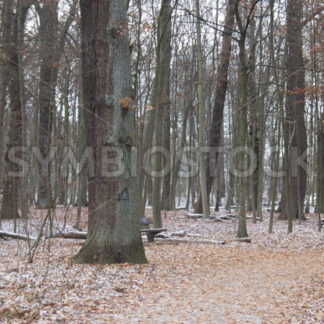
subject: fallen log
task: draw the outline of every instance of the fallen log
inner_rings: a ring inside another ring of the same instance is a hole
[[[220,215],[220,217],[224,218],[233,219],[234,217],[234,219],[238,217],[234,214],[223,214],[225,215]]]
[[[222,241],[210,240],[190,240],[183,238],[176,239],[172,238],[172,234],[179,234],[177,233],[172,233],[170,238],[157,238],[158,242],[159,241],[174,243],[178,243],[201,244],[214,244],[221,245],[228,244],[234,242],[238,242],[251,243],[251,238],[247,237],[243,238],[238,238],[231,240]],[[87,232],[69,232],[65,233],[60,233],[54,234],[52,238],[76,239],[86,239],[87,235]],[[35,238],[15,233],[0,231],[0,238],[8,238],[19,239],[23,240],[36,239]],[[48,236],[44,238],[49,238]]]
[[[249,215],[248,216],[247,214],[246,219],[253,219],[253,216]],[[257,217],[256,219],[257,221],[261,221],[261,219]]]
[[[44,239],[57,238],[76,239],[86,239],[87,233],[88,232],[68,232],[66,233],[57,233],[52,236],[53,237],[47,236],[43,236],[40,238]],[[15,233],[0,231],[0,238],[9,238],[25,240],[26,241],[31,239],[34,240],[37,238],[31,236],[27,236]]]
[[[203,214],[188,213],[187,216],[187,218],[196,220],[202,218],[203,218]]]
[[[186,236],[186,232],[184,231],[177,231],[179,232],[174,232],[170,233],[170,236],[175,236],[182,237]]]
[[[162,243],[160,242],[167,243],[173,243],[178,244],[182,243],[191,244],[201,244],[222,245],[229,244],[235,242],[247,243],[251,243],[251,239],[247,237],[248,238],[240,238],[229,240],[223,240],[219,241],[213,240],[192,240],[184,238],[174,238],[170,237],[172,238],[158,239],[157,237],[156,241]]]
[[[87,235],[87,232],[66,232],[68,233],[63,233],[57,236],[57,238],[74,239],[86,239]]]
[[[178,238],[173,239],[175,238],[158,239],[157,237],[156,242],[159,243],[157,242],[169,243],[173,243],[178,244],[182,243],[191,244],[206,244],[219,245],[223,245],[227,242],[223,241],[209,240],[193,240]]]
[[[26,240],[34,239],[33,237],[22,235],[15,233],[10,232],[0,231],[0,237],[3,238],[10,238],[23,240],[28,241]]]
[[[245,238],[237,238],[231,241],[234,242],[240,242],[247,243],[251,243],[251,238],[247,237],[243,237]],[[228,242],[230,242],[229,240]]]

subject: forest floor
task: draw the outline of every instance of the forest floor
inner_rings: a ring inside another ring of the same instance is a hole
[[[324,232],[318,232],[316,216],[310,214],[302,224],[294,223],[294,232],[288,236],[286,221],[274,221],[274,234],[268,235],[269,215],[265,213],[263,222],[254,223],[248,219],[248,230],[252,243],[235,242],[237,222],[231,220],[220,222],[187,219],[184,209],[164,213],[163,224],[172,239],[159,239],[154,243],[145,242],[146,255],[149,261],[149,265],[135,265],[125,264],[109,266],[72,265],[70,258],[82,247],[83,241],[66,239],[53,239],[40,242],[33,264],[27,263],[28,242],[13,240],[0,240],[0,323],[19,323],[268,323],[324,323]],[[57,207],[53,228],[59,232],[66,223],[65,230],[70,231],[76,216],[76,208]],[[21,232],[28,231],[34,236],[39,229],[40,219],[46,215],[32,209],[29,222],[18,224]],[[81,228],[86,231],[87,222],[86,209],[82,209]],[[12,231],[12,222],[2,221],[1,230]],[[147,216],[151,216],[151,210],[146,210]],[[223,240],[225,244],[217,244]]]

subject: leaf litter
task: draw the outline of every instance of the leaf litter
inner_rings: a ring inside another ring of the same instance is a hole
[[[32,264],[27,263],[28,242],[13,240],[0,240],[0,322],[7,323],[229,323],[324,323],[324,232],[318,232],[316,215],[309,214],[307,221],[299,225],[296,221],[293,234],[287,235],[287,222],[275,221],[273,234],[268,234],[269,215],[265,213],[263,222],[254,223],[248,219],[248,230],[252,243],[235,242],[236,222],[232,220],[221,222],[187,219],[184,209],[164,213],[163,226],[168,229],[167,235],[172,239],[157,239],[155,243],[144,243],[149,265],[72,265],[71,258],[82,246],[83,241],[66,239],[42,240]],[[77,209],[60,207],[55,210],[54,231],[72,231]],[[31,208],[28,224],[17,222],[20,233],[38,234],[41,212]],[[2,221],[1,230],[13,231],[13,224],[9,221]],[[83,208],[81,222],[83,231],[87,226],[87,211]],[[208,241],[226,241],[224,245],[205,243]],[[146,210],[147,217],[151,217],[151,210]],[[180,237],[171,233],[181,233]],[[49,229],[45,228],[45,236]]]

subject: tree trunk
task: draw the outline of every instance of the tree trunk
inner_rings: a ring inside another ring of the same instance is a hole
[[[221,132],[223,120],[224,106],[228,81],[228,71],[231,53],[232,32],[234,21],[234,0],[229,0],[226,12],[225,24],[223,34],[223,42],[220,63],[218,67],[216,86],[216,92],[212,116],[212,121],[209,133],[209,146],[216,152],[212,152],[207,156],[206,167],[206,185],[208,198],[210,195],[212,186],[216,173],[217,161],[219,153],[217,150],[219,148],[221,137]],[[200,193],[194,207],[195,213],[202,213],[202,202],[201,195]]]
[[[85,107],[85,120],[87,136],[87,145],[93,149],[94,155],[94,176],[89,176],[89,223],[87,239],[84,246],[74,258],[75,263],[147,263],[140,231],[140,222],[138,216],[138,202],[136,192],[136,179],[131,176],[131,148],[134,144],[134,110],[132,106],[131,91],[130,56],[127,27],[126,0],[94,1],[81,0],[81,16],[83,83]],[[114,166],[105,169],[103,163],[105,159],[117,159],[117,149],[122,152],[123,173],[113,177],[102,174],[115,171]]]
[[[56,110],[55,97],[55,89],[57,81],[58,69],[58,65],[63,51],[67,33],[73,20],[76,10],[77,0],[73,0],[70,8],[70,12],[64,24],[60,34],[58,34],[58,1],[44,0],[41,8],[37,0],[34,3],[40,19],[39,33],[41,42],[39,55],[41,64],[40,71],[39,96],[39,117],[38,144],[40,153],[44,158],[48,156],[52,142],[51,138],[53,125],[53,116]],[[41,209],[48,208],[52,200],[51,193],[51,169],[48,162],[46,170],[41,170],[38,182],[38,197],[37,206]],[[43,168],[40,164],[38,168]]]
[[[7,101],[6,99],[7,95],[7,91],[9,80],[9,60],[10,34],[12,22],[12,0],[6,0],[3,2],[2,13],[2,35],[1,39],[2,41],[3,47],[1,51],[2,57],[0,68],[0,188],[2,188],[3,183],[2,183],[4,175],[4,159],[3,159],[5,147],[4,138],[4,127],[3,127],[5,111]]]
[[[158,26],[158,44],[157,46],[158,64],[156,76],[156,84],[155,89],[156,93],[153,97],[153,107],[156,109],[154,121],[155,137],[155,147],[159,150],[163,146],[162,133],[163,115],[165,111],[169,109],[170,101],[170,71],[171,49],[171,15],[172,11],[171,9],[170,0],[162,0]],[[161,189],[162,177],[159,175],[155,175],[153,183],[153,190],[152,194],[153,206],[153,226],[157,228],[162,227],[161,210]],[[163,166],[163,157],[161,157],[161,153],[155,153],[154,170],[157,173],[161,173]],[[167,156],[169,152],[165,152]]]
[[[40,153],[44,158],[47,157],[50,149],[51,142],[52,120],[55,104],[54,100],[55,96],[54,71],[55,63],[55,43],[57,28],[57,9],[58,3],[55,1],[51,1],[45,0],[42,8],[37,7],[40,20],[40,26],[39,30],[41,46],[40,47],[40,60],[41,64],[40,71],[39,96],[39,147]],[[42,170],[42,166],[40,165],[39,179],[38,184],[38,201],[37,205],[41,210],[49,207],[51,189],[50,184],[50,169],[49,165],[46,166],[46,170]]]
[[[206,145],[205,134],[205,100],[204,85],[203,62],[203,56],[201,36],[201,26],[199,18],[197,18],[196,25],[197,36],[198,68],[198,98],[199,108],[198,119],[199,137],[198,141],[199,155],[200,170],[199,170],[201,193],[202,209],[204,218],[209,218],[210,214],[209,199],[207,188],[207,171],[205,158],[204,149]],[[199,0],[195,0],[196,8],[196,16],[200,18],[200,5]]]
[[[318,173],[317,180],[317,189],[316,208],[316,212],[319,213],[324,213],[324,113],[322,113],[319,123],[318,138],[318,145],[317,162],[318,170],[317,175]]]
[[[262,118],[258,113],[258,96],[256,84],[256,75],[255,70],[256,66],[255,45],[256,47],[255,30],[255,21],[252,19],[250,28],[249,47],[249,63],[251,67],[248,78],[248,86],[249,118],[249,138],[249,145],[253,152],[255,157],[255,167],[253,173],[250,177],[250,192],[251,208],[248,208],[248,210],[253,212],[253,220],[256,224],[257,216],[257,203],[259,187],[259,150],[260,146],[259,129],[259,119]]]
[[[87,192],[86,179],[86,172],[87,170],[86,165],[82,165],[82,157],[85,153],[86,147],[85,124],[84,115],[84,108],[83,110],[84,102],[84,98],[82,81],[82,77],[80,77],[78,82],[80,87],[78,98],[79,102],[78,113],[78,166],[79,164],[78,171],[78,181],[77,204],[77,218],[75,223],[73,227],[79,230],[80,229],[81,209],[82,206],[85,206],[86,202],[84,200],[84,195],[85,197]],[[80,72],[81,72],[80,76],[82,76],[82,67],[82,62],[80,62]]]
[[[22,169],[13,160],[11,155],[17,147],[19,149],[22,145],[22,109],[20,91],[20,82],[19,59],[18,55],[19,51],[18,24],[19,1],[16,10],[16,14],[13,13],[12,8],[9,9],[9,14],[12,18],[11,23],[11,32],[8,53],[9,58],[8,62],[9,76],[9,86],[8,84],[10,103],[10,119],[7,149],[5,154],[6,174],[4,181],[3,198],[0,219],[14,219],[19,216],[18,211],[19,191],[21,187],[21,183],[19,173]],[[21,152],[15,152],[15,158],[21,158]]]
[[[171,165],[171,149],[170,143],[171,145],[170,130],[171,126],[170,117],[170,110],[171,106],[170,102],[170,98],[169,98],[168,102],[165,106],[163,113],[163,146],[165,153],[165,160],[166,158],[165,165]],[[170,202],[171,203],[170,197],[171,185],[171,170],[166,170],[168,171],[164,174],[163,181],[162,208],[166,210],[171,210]],[[170,92],[170,77],[168,79],[169,85],[166,85],[166,87]],[[169,92],[168,96],[171,97]],[[171,36],[170,39],[171,42]],[[170,75],[170,71],[169,74]]]
[[[280,128],[280,122],[276,121],[273,130],[273,135],[271,141],[271,145],[273,148],[271,166],[272,166],[271,170],[274,170],[275,173],[277,173],[279,169],[280,150],[280,139],[281,135]],[[277,182],[278,178],[279,177],[275,176],[271,178],[270,192],[271,206],[270,214],[269,229],[268,231],[270,235],[273,231],[273,225],[275,209],[277,190]],[[277,137],[279,140],[276,140]]]
[[[247,140],[247,116],[248,94],[248,69],[246,59],[246,51],[245,46],[246,42],[247,30],[251,21],[253,12],[253,8],[257,4],[258,0],[253,2],[248,17],[242,21],[239,11],[239,0],[236,0],[235,9],[235,17],[240,31],[239,46],[239,84],[240,96],[239,105],[235,111],[238,130],[236,134],[237,138],[235,141],[236,146],[239,150],[237,155],[236,166],[236,170],[238,173],[238,191],[239,213],[239,221],[237,235],[240,238],[248,236],[246,222],[246,188],[247,190],[246,179],[247,175],[245,174],[246,168],[246,152],[241,150],[246,148]]]
[[[236,112],[238,114],[237,118],[239,118],[238,133],[238,138],[237,143],[239,148],[246,147],[247,131],[247,72],[245,52],[245,41],[244,36],[240,40],[239,47],[240,45],[240,78],[239,76],[240,84],[240,99],[241,97],[240,105]],[[248,236],[247,232],[246,221],[246,176],[242,174],[238,176],[238,191],[239,213],[239,220],[237,236],[240,238]],[[245,152],[242,153],[238,160],[236,170],[246,170],[246,161]]]
[[[224,152],[219,152],[217,167],[216,196],[215,211],[219,211],[219,207],[221,206],[221,200],[225,195],[225,168],[224,163],[225,165],[224,156]],[[222,123],[220,147],[224,148],[224,123]]]
[[[178,175],[180,170],[181,163],[181,159],[183,155],[184,151],[184,147],[186,142],[187,128],[187,123],[191,107],[190,105],[186,105],[183,109],[183,117],[181,134],[179,146],[179,154],[178,154],[174,164],[173,171],[173,175],[171,185],[171,193],[170,197],[171,201],[171,209],[175,209],[176,188],[178,179]],[[186,104],[186,100],[185,103]]]
[[[290,151],[291,163],[296,163],[298,157],[300,159],[307,149],[307,137],[304,117],[305,105],[305,74],[302,48],[303,44],[302,37],[303,2],[300,0],[289,0],[287,3],[287,34],[286,34],[288,50],[287,67],[287,78],[286,107],[287,135],[291,140]],[[290,172],[290,179],[284,179],[289,182],[289,191],[291,202],[291,218],[305,218],[303,210],[306,191],[307,177],[307,172],[301,165],[293,166],[289,164]],[[282,209],[280,219],[288,219],[287,209],[285,205],[288,199],[282,200]],[[301,162],[307,164],[306,158]]]

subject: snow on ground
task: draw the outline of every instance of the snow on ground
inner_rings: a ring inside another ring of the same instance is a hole
[[[146,254],[149,261],[149,265],[131,265],[127,264],[108,266],[71,265],[70,257],[82,247],[83,241],[60,239],[42,241],[32,264],[25,262],[29,243],[14,240],[0,241],[0,322],[23,323],[241,323],[324,323],[324,234],[317,231],[317,218],[309,214],[308,220],[300,225],[294,222],[294,233],[287,236],[287,222],[275,221],[273,234],[268,234],[268,214],[264,214],[265,220],[256,224],[248,219],[248,231],[253,243],[239,243],[234,241],[237,223],[231,220],[220,222],[187,219],[184,209],[165,213],[162,225],[168,229],[168,234],[183,231],[185,235],[175,242],[161,239],[153,243],[145,243]],[[63,230],[66,221],[65,231],[71,230],[76,216],[76,209],[59,207],[55,211],[54,232]],[[20,232],[24,234],[24,227],[33,235],[37,235],[41,218],[46,214],[32,209],[29,222],[19,224]],[[81,228],[87,230],[86,209],[82,209]],[[13,230],[13,224],[8,221],[2,221],[2,230]],[[226,245],[198,243],[206,240],[225,241]],[[184,238],[193,244],[178,241]],[[151,216],[151,211],[147,210],[147,217]]]

